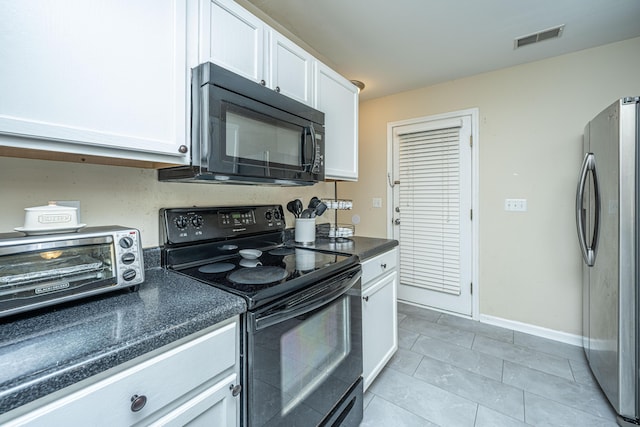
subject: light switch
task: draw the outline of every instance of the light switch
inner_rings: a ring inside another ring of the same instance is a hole
[[[504,206],[505,211],[517,211],[522,212],[527,211],[527,199],[505,199],[505,208]]]
[[[382,198],[373,198],[372,200],[372,204],[374,208],[381,208],[382,206]]]

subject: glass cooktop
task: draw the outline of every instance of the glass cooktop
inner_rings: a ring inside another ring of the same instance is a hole
[[[357,263],[356,257],[327,253],[306,249],[282,246],[263,250],[260,256],[254,259],[245,259],[237,253],[231,256],[208,261],[200,264],[177,270],[183,274],[224,290],[241,296],[246,299],[250,309],[267,303],[279,297],[286,295],[317,281],[330,277],[334,273]]]

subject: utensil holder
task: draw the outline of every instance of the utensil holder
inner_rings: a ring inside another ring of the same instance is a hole
[[[316,233],[315,224],[315,218],[296,218],[295,223],[295,242],[300,244],[307,245],[311,245],[315,243],[315,231]]]

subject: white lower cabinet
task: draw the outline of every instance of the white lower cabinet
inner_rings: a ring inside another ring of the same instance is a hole
[[[238,321],[237,317],[208,329],[205,333],[149,358],[142,356],[127,363],[125,368],[117,367],[75,385],[17,409],[2,416],[0,422],[4,426],[131,426],[135,425],[172,426],[237,426],[239,422],[239,338]],[[5,419],[13,413],[17,413],[16,417]]]
[[[398,252],[396,248],[383,254],[362,263],[363,268],[362,291],[363,352],[363,365],[364,391],[368,388],[396,351],[398,347],[397,330],[397,291],[398,281],[397,262]]]

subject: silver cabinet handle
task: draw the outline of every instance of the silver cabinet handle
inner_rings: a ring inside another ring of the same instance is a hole
[[[387,268],[387,264],[385,263],[383,263],[380,265],[382,269],[386,269]]]
[[[143,409],[147,402],[147,397],[144,395],[133,395],[131,398],[131,403],[132,401],[130,408],[132,412],[137,412]]]
[[[279,86],[276,86],[275,91],[279,93],[281,92],[281,90]]]
[[[232,394],[233,397],[237,397],[241,392],[242,391],[242,387],[240,384],[234,385],[235,384],[231,384],[229,388],[231,390]]]
[[[580,173],[576,195],[576,224],[579,243],[584,261],[589,266],[593,266],[596,258],[600,216],[600,197],[596,167],[595,157],[593,153],[587,153],[584,158]],[[583,210],[584,194],[589,172],[591,172],[593,179],[593,192],[595,196],[593,235],[591,242],[587,243],[587,234]]]
[[[263,78],[263,80],[260,80],[260,84],[263,86],[267,85],[266,84],[266,82]]]

